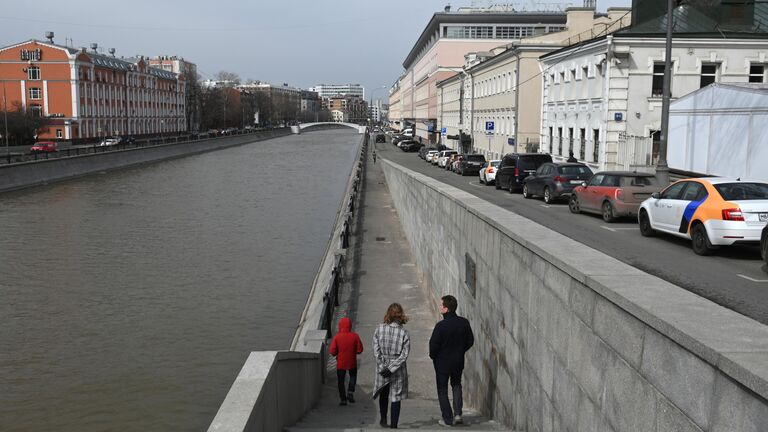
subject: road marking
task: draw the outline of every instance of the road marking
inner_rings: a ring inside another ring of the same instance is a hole
[[[540,204],[541,207],[547,208],[551,208],[551,205],[544,204]]]
[[[601,226],[601,228],[605,229],[612,232],[617,232],[621,230],[635,230],[638,228],[632,227],[615,227]]]
[[[484,186],[484,185],[477,183],[477,184],[473,182],[470,181],[468,184],[473,186],[483,188]]]
[[[768,283],[768,279],[755,279],[751,277],[745,275],[739,274],[736,275],[747,280],[754,282],[761,283]]]

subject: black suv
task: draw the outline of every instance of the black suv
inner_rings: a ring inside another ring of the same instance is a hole
[[[484,155],[480,154],[464,154],[462,158],[458,165],[457,174],[463,175],[478,175],[480,170],[486,161]]]
[[[508,154],[503,157],[496,174],[495,185],[495,189],[506,189],[513,192],[522,190],[523,180],[530,175],[536,172],[539,167],[545,163],[552,162],[552,158],[549,154],[535,153],[513,153]]]
[[[545,163],[540,166],[536,172],[523,180],[523,189],[522,193],[525,198],[530,198],[534,196],[542,196],[547,204],[551,203],[555,200],[565,196],[570,196],[576,186],[589,181],[593,174],[590,168],[581,163]]]
[[[375,142],[378,143],[384,143],[386,142],[386,138],[384,134],[377,134],[375,138]]]

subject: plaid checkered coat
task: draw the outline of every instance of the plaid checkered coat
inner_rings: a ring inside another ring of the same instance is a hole
[[[373,340],[373,351],[377,365],[374,386],[373,398],[376,399],[384,386],[390,384],[389,398],[392,403],[408,398],[408,376],[406,362],[410,349],[410,340],[408,331],[398,323],[382,324],[375,329]],[[386,368],[393,372],[389,377],[385,378],[378,373]]]

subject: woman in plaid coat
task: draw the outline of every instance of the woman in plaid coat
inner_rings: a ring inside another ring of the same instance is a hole
[[[377,366],[374,387],[373,399],[379,398],[379,403],[381,418],[380,425],[386,428],[388,405],[391,400],[391,417],[390,428],[397,428],[400,411],[401,400],[408,397],[408,376],[406,362],[410,349],[410,340],[408,332],[402,327],[408,320],[401,305],[393,302],[389,307],[382,323],[377,326],[373,338],[373,350]]]

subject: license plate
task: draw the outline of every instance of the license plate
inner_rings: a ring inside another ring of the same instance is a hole
[[[571,180],[570,183],[573,184],[580,184],[584,181],[582,180]]]
[[[759,221],[762,222],[768,222],[768,213],[759,213]]]

